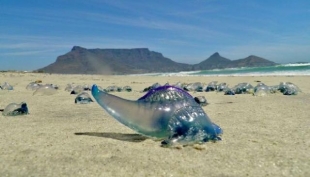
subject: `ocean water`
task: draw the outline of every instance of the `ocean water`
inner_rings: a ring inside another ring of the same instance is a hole
[[[235,68],[223,69],[205,70],[188,72],[168,73],[159,73],[145,74],[143,75],[162,76],[283,76],[306,75],[310,75],[310,63],[304,63],[300,64],[283,64],[274,66],[262,67],[249,67]]]

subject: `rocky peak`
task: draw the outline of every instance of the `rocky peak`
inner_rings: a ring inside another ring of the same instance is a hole
[[[209,57],[220,57],[220,54],[217,52],[216,52]]]
[[[70,50],[73,51],[78,51],[87,50],[87,49],[79,46],[75,46]]]

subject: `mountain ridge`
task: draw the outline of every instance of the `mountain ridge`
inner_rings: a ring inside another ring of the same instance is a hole
[[[218,52],[216,52],[206,59],[196,64],[188,64],[176,62],[166,57],[159,52],[151,51],[147,48],[119,49],[88,49],[78,46],[73,46],[73,48],[66,54],[58,56],[55,62],[49,65],[39,69],[37,71],[50,73],[69,74],[105,74],[109,75],[120,74],[140,74],[144,73],[167,72],[193,71],[198,70],[221,69],[227,68],[244,67],[267,66],[271,66],[276,65],[276,63],[254,55],[251,55],[245,58],[236,60],[231,60],[221,56]]]

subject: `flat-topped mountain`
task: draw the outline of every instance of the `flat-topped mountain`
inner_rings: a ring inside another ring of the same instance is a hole
[[[193,65],[175,62],[170,59],[165,57],[160,53],[152,51],[146,48],[124,49],[88,49],[77,46],[74,46],[71,51],[58,57],[55,62],[45,67],[38,70],[39,71],[50,73],[73,74],[138,74],[145,73],[168,72],[190,71],[197,70],[219,69],[237,67],[271,66],[277,64],[268,60],[252,55],[246,58],[237,60],[231,60],[223,57],[217,52],[212,55],[207,59],[197,64]]]
[[[64,55],[58,57],[55,62],[39,70],[50,73],[77,74],[128,74],[156,72],[175,72],[183,70],[189,70],[191,65],[174,62],[170,59],[164,57],[161,53],[150,51],[146,48],[126,49],[86,49],[78,46],[74,46],[71,51]]]

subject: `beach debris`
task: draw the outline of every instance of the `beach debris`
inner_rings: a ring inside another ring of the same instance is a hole
[[[69,84],[68,83],[65,89],[65,91],[71,92],[75,86],[75,84],[73,83]]]
[[[72,84],[67,84],[67,87],[66,85],[65,91],[71,92],[69,93],[72,94],[79,94],[83,92],[84,91],[89,91],[91,90],[90,86],[86,84],[84,85],[77,85],[74,83],[70,83]]]
[[[177,87],[183,89],[185,85],[184,83],[178,82],[172,86]]]
[[[193,147],[194,149],[199,150],[201,151],[206,149],[206,147],[204,145],[200,144],[194,144]]]
[[[93,100],[92,100],[90,95],[86,92],[81,92],[83,93],[78,94],[75,99],[75,103],[78,104],[87,104],[93,102]]]
[[[6,82],[4,82],[0,87],[2,90],[13,90],[13,86]]]
[[[235,91],[232,89],[228,88],[228,89],[224,91],[224,95],[235,95]]]
[[[256,85],[258,86],[255,86],[253,90],[254,90],[254,91],[253,95],[256,96],[265,96],[272,93],[271,91],[271,87],[268,86],[261,82]]]
[[[203,84],[200,82],[194,82],[196,83],[191,83],[187,85],[183,88],[185,91],[190,91],[203,92]]]
[[[150,90],[155,89],[161,86],[159,83],[154,83],[154,84],[146,88],[144,88],[142,92],[148,92]]]
[[[224,82],[222,83],[221,83],[216,86],[216,90],[219,92],[222,92],[227,90],[228,89],[228,85]]]
[[[84,87],[81,85],[77,85],[73,87],[70,93],[71,94],[78,94],[83,92],[84,91]]]
[[[46,85],[42,85],[38,88],[36,90],[33,94],[34,95],[53,95],[57,93],[57,91],[52,84],[44,84]]]
[[[203,96],[196,96],[198,97],[194,97],[194,99],[198,104],[202,106],[206,106],[208,104],[207,99]]]
[[[123,92],[121,91],[131,92],[132,90],[133,89],[129,86],[119,87],[121,86],[112,85],[114,86],[109,86],[106,88],[105,89],[99,88],[99,90],[107,92]],[[98,87],[100,87],[99,85]]]
[[[32,90],[33,91],[38,89],[41,85],[41,84],[34,82],[30,82],[26,87],[27,90]]]
[[[15,103],[11,103],[5,107],[5,108],[2,113],[2,115],[7,116],[15,116],[29,114],[27,104],[25,102],[21,102],[20,104]]]
[[[275,85],[273,86],[269,86],[270,92],[274,94],[275,93],[276,93],[280,92],[279,87],[279,85]]]
[[[210,118],[207,115],[202,108],[189,93],[179,88],[172,86],[163,86],[151,90],[136,101],[132,101],[121,98],[99,90],[97,86],[93,84],[92,91],[92,95],[101,107],[122,124],[145,136],[163,140],[161,145],[164,147],[171,147],[178,144],[185,145],[190,145],[202,143],[209,141],[218,141],[223,132],[219,126],[211,122]]]
[[[42,83],[42,80],[37,80],[33,83]]]
[[[122,90],[124,91],[131,92],[132,90],[133,89],[129,86],[124,86]]]
[[[85,91],[90,91],[91,90],[91,86],[87,84],[83,85],[84,92]]]
[[[109,86],[104,90],[107,92],[121,92],[123,90],[122,87],[118,87],[120,86],[112,85],[114,86]]]
[[[216,85],[218,81],[214,81],[210,82],[206,87],[205,90],[206,92],[215,91],[217,89],[217,85]]]
[[[235,94],[248,94],[253,93],[253,91],[254,87],[249,83],[240,83],[238,84],[231,89],[233,90]]]
[[[283,93],[283,95],[297,95],[299,91],[300,92],[302,91],[294,84],[290,82],[280,82],[278,90],[280,90],[281,93]]]
[[[170,85],[168,81],[167,83],[166,83],[162,86],[169,86]]]
[[[31,82],[26,86],[27,91],[28,90],[33,90],[31,91],[36,90],[40,87],[43,86],[45,86],[39,83],[43,83],[41,82],[43,81],[40,82],[40,79],[39,81]],[[49,85],[55,89],[57,89],[55,90],[59,89],[59,86],[54,84],[45,84],[45,85]]]
[[[58,90],[59,88],[59,86],[55,84],[45,84],[47,85],[51,85],[54,89]]]

